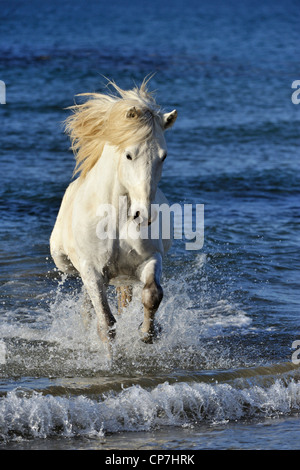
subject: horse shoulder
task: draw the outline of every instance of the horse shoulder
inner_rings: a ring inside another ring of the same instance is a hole
[[[66,190],[62,200],[53,230],[51,234],[50,241],[50,247],[53,258],[64,255],[71,259],[71,252],[73,251],[72,244],[73,237],[72,230],[72,218],[73,206],[74,200],[78,186],[78,180],[75,180],[70,184]]]

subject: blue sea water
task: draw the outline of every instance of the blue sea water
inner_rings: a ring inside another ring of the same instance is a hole
[[[0,2],[0,79],[6,83],[6,105],[0,105],[0,243],[0,448],[35,449],[242,449],[299,449],[300,378],[298,365],[292,362],[293,342],[300,339],[299,296],[299,212],[300,178],[299,174],[300,106],[292,103],[292,82],[300,79],[299,23],[300,13],[298,1],[227,1],[209,0],[123,1],[21,1]],[[138,295],[118,322],[114,361],[109,363],[94,331],[85,332],[80,319],[81,281],[58,276],[49,253],[49,239],[63,193],[71,180],[74,162],[62,124],[77,93],[105,90],[107,76],[125,89],[141,83],[145,76],[155,73],[149,87],[156,92],[156,99],[168,112],[176,107],[179,116],[173,129],[167,133],[168,149],[161,186],[171,203],[204,204],[205,221],[204,246],[200,251],[186,251],[183,241],[177,240],[164,262],[163,284],[165,295],[157,316],[164,329],[160,340],[152,345],[141,344],[137,330],[142,314]]]

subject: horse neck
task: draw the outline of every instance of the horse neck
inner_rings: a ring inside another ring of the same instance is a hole
[[[102,154],[95,165],[89,172],[86,178],[87,189],[89,190],[98,201],[98,203],[106,203],[115,205],[118,201],[119,195],[122,195],[122,188],[119,182],[118,175],[118,160],[119,156],[115,147],[105,144]]]

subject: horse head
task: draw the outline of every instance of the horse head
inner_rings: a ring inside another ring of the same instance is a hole
[[[126,112],[126,120],[140,120],[142,126],[144,125],[143,121],[147,120],[150,131],[145,139],[132,143],[131,142],[123,147],[119,153],[118,172],[119,181],[124,189],[124,193],[128,199],[130,215],[134,220],[138,218],[141,223],[147,221],[150,225],[151,202],[153,204],[158,184],[162,175],[163,163],[167,156],[167,149],[164,132],[174,124],[177,116],[177,111],[175,110],[169,113],[159,113],[155,114],[147,108],[146,109],[136,106],[132,106]]]

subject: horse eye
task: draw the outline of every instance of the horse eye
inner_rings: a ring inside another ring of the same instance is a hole
[[[126,154],[126,157],[128,160],[132,160],[132,156],[130,154]]]

